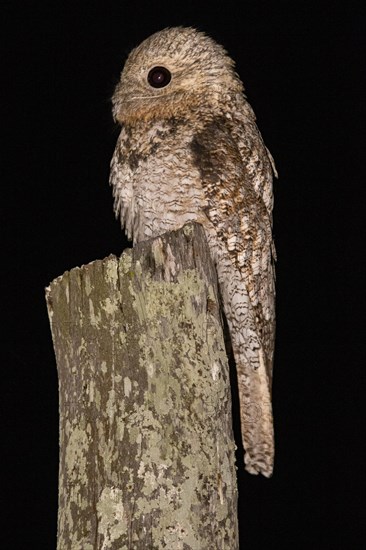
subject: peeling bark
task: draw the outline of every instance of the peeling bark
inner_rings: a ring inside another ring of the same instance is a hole
[[[47,301],[59,378],[60,422],[60,444],[58,550],[134,549],[203,550],[238,548],[237,515],[237,495],[229,375],[221,324],[216,277],[202,227],[196,224],[190,224],[178,231],[169,233],[125,251],[119,259],[114,256],[74,269],[53,281],[46,291]]]

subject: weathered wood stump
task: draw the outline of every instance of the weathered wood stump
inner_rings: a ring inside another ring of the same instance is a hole
[[[216,276],[202,228],[196,224],[190,224],[179,230],[143,243],[124,252],[119,259],[114,256],[74,269],[53,281],[46,290],[47,301],[59,377],[60,439],[58,550],[134,549],[205,550],[238,548],[237,515],[237,497],[229,374],[220,318]]]

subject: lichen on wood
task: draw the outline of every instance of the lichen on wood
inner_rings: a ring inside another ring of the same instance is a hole
[[[119,259],[114,256],[74,269],[53,281],[46,291],[47,301],[59,377],[60,443],[58,549],[164,549],[205,550],[238,548],[236,476],[234,462],[235,447],[232,431],[229,373],[221,325],[216,277],[201,225],[189,224],[182,229],[142,243],[124,252]]]

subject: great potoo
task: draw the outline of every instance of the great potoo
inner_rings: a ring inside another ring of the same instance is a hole
[[[236,366],[240,403],[241,430],[245,452],[245,467],[249,473],[270,476],[273,469],[274,443],[271,398],[271,386],[275,323],[274,249],[272,235],[272,180],[275,170],[272,158],[265,146],[255,121],[255,116],[244,94],[243,85],[234,69],[234,63],[223,48],[205,34],[192,28],[166,28],[149,37],[130,53],[113,96],[113,116],[122,128],[112,160],[110,179],[115,199],[114,208],[128,236],[136,243],[178,228],[191,221],[196,221],[204,227],[211,253],[216,266],[223,307],[229,329]]]

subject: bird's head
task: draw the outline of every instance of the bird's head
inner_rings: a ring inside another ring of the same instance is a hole
[[[192,28],[175,27],[165,29],[150,36],[131,52],[126,62],[112,99],[114,119],[122,124],[141,120],[162,119],[181,116],[186,117],[189,112],[200,112],[204,117],[206,113],[214,114],[221,111],[232,95],[243,91],[242,83],[234,71],[234,63],[223,48],[208,36]]]

